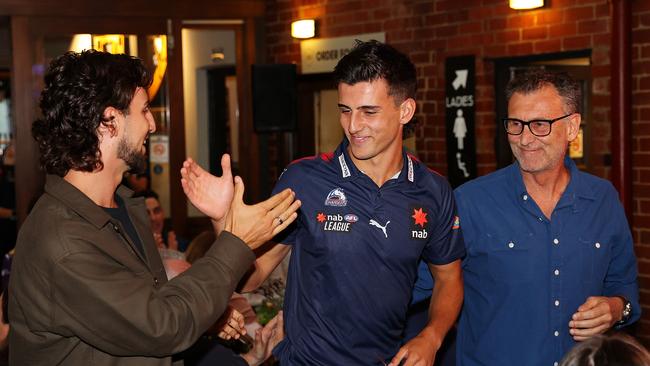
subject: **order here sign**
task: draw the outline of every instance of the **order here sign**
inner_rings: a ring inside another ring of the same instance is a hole
[[[301,74],[320,73],[327,73],[332,72],[335,66],[341,58],[347,54],[355,45],[355,40],[367,41],[372,40],[376,40],[380,42],[385,42],[385,32],[379,32],[375,33],[370,33],[334,38],[312,39],[301,41]]]

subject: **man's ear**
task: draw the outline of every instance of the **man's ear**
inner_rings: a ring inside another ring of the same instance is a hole
[[[121,114],[116,108],[109,106],[104,111],[103,116],[103,120],[100,124],[98,129],[101,134],[113,137],[117,135],[117,119]]]
[[[414,115],[416,107],[416,101],[412,98],[407,98],[400,104],[400,124],[404,125],[411,121]]]
[[[567,136],[569,141],[573,141],[578,136],[580,128],[581,122],[581,116],[579,113],[575,113],[568,117],[567,116],[568,120],[567,127],[568,131]]]

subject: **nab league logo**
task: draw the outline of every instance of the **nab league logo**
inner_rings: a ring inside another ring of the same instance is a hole
[[[427,220],[428,213],[426,212],[424,207],[412,207],[410,213],[413,220],[411,227],[411,239],[428,239],[428,233],[427,229],[428,219]]]
[[[343,215],[339,214],[328,214],[321,212],[316,214],[316,219],[319,224],[322,224],[323,231],[350,232],[352,225],[358,221],[358,216],[354,214],[347,214]]]
[[[325,201],[325,205],[328,206],[343,207],[347,205],[347,199],[345,194],[342,189],[337,187],[329,192]]]

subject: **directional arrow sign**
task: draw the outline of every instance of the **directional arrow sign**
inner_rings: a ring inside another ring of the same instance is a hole
[[[461,86],[465,88],[466,88],[468,72],[467,68],[462,70],[457,70],[455,71],[456,77],[452,83],[454,90],[458,90]]]

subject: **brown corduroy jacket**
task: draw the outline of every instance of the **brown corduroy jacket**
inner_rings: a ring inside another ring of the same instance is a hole
[[[144,256],[139,252],[120,224],[76,188],[58,176],[48,176],[44,192],[20,230],[9,288],[10,339],[9,343],[10,365],[171,365],[171,355],[190,346],[222,313],[235,286],[254,260],[254,254],[240,239],[226,232],[219,236],[211,249],[186,272],[168,282],[152,234],[143,198],[131,198],[132,192],[121,186],[117,192],[123,201],[144,248]]]

